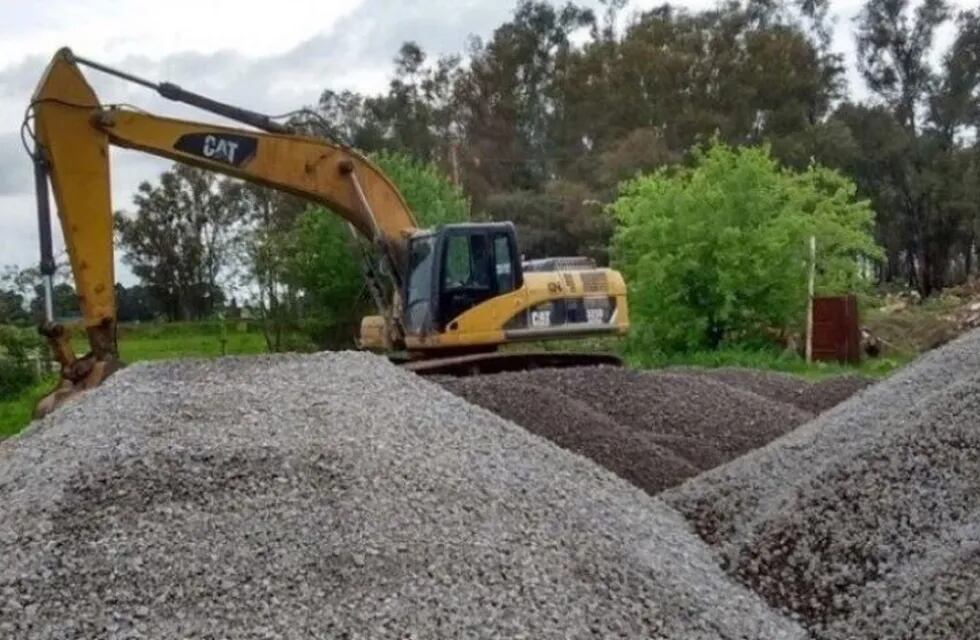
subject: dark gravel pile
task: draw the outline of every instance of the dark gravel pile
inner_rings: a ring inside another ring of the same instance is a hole
[[[849,375],[829,378],[812,383],[797,406],[816,414],[821,413],[832,408],[873,384],[874,380],[860,376]]]
[[[811,383],[803,378],[771,371],[732,367],[723,367],[712,369],[691,369],[684,372],[703,375],[740,389],[754,393],[766,398],[798,407],[804,400],[811,387]]]
[[[585,456],[651,494],[675,485],[682,479],[697,475],[699,469],[665,445],[659,444],[653,434],[621,424],[583,402],[546,387],[524,384],[513,376],[497,376],[443,380],[443,384],[454,393],[522,426],[564,448]]]
[[[811,418],[812,414],[695,373],[641,371],[612,367],[585,367],[554,370],[541,370],[457,379],[445,378],[439,381],[451,391],[573,451],[591,459],[653,494],[767,443]]]
[[[568,638],[803,639],[804,632],[717,568],[717,560],[674,510],[593,464],[376,357],[365,354],[345,353],[135,365],[0,448],[0,638]]]
[[[664,493],[664,498],[688,517],[698,532],[721,552],[724,568],[778,607],[796,613],[819,638],[923,638],[962,639],[976,637],[980,624],[980,332],[974,332],[934,352],[770,445]]]
[[[702,374],[740,389],[752,392],[775,401],[786,403],[813,414],[818,414],[835,406],[873,383],[871,379],[854,375],[832,377],[814,383],[797,376],[775,372],[729,367],[697,371]]]

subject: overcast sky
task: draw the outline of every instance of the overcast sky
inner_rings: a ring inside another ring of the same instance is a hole
[[[26,105],[46,63],[60,46],[68,45],[79,54],[157,81],[166,80],[226,102],[275,115],[315,101],[325,87],[373,92],[385,89],[394,57],[403,41],[416,40],[430,56],[461,52],[470,34],[486,37],[512,13],[515,3],[509,0],[262,0],[46,0],[42,1],[0,0],[0,264],[35,264],[38,252],[31,166],[18,134]],[[127,208],[138,182],[156,177],[169,163],[141,153],[116,149],[112,151],[113,208]],[[85,71],[103,102],[128,102],[161,114],[208,121],[209,115],[162,100],[148,90]],[[849,57],[851,92],[864,93],[854,71],[853,18],[860,5],[860,0],[832,0],[832,14],[836,16],[835,48]],[[714,5],[713,0],[681,0],[673,4],[697,10]],[[663,3],[659,0],[631,0],[628,13]],[[133,278],[121,264],[116,276],[128,285]],[[56,248],[63,246],[59,229],[55,229]]]

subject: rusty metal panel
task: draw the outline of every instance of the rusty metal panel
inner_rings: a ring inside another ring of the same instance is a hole
[[[832,297],[815,297],[813,303],[813,356],[814,360],[856,364],[860,363],[860,334],[857,298],[853,295]]]

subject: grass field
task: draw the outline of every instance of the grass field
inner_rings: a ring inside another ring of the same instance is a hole
[[[261,353],[267,351],[263,335],[256,327],[229,323],[224,328],[216,323],[149,324],[122,326],[118,332],[122,360],[129,363],[141,361],[189,357],[211,357]],[[820,378],[851,373],[881,378],[911,358],[870,360],[857,367],[820,363],[808,364],[798,357],[784,355],[775,350],[769,351],[729,349],[662,358],[625,353],[625,359],[630,366],[642,368],[659,368],[671,366],[690,366],[705,367],[736,366],[784,371],[810,378]],[[0,400],[0,438],[15,434],[29,423],[33,407],[42,396],[54,387],[55,379],[51,377],[24,391],[16,397]],[[580,341],[563,341],[544,344],[536,343],[514,346],[519,349],[583,350],[605,352],[615,351],[621,346],[614,338]],[[78,332],[73,340],[77,352],[82,353],[88,349],[83,333]]]
[[[509,348],[516,350],[537,350],[611,352],[619,352],[630,368],[655,369],[671,367],[698,367],[702,368],[739,367],[772,370],[799,375],[810,380],[842,375],[861,375],[873,378],[882,378],[914,359],[913,355],[898,355],[886,358],[866,359],[858,366],[819,362],[808,363],[800,357],[783,353],[776,349],[725,348],[713,351],[701,351],[668,356],[657,354],[638,353],[624,349],[624,344],[617,338],[604,337],[582,340],[566,340],[543,343],[522,343]]]
[[[182,323],[178,324],[150,324],[121,326],[119,332],[120,355],[123,361],[129,363],[141,361],[191,357],[216,357],[222,355],[237,355],[262,353],[267,349],[263,334],[253,326],[241,326],[230,323],[223,330],[220,323]],[[57,378],[53,376],[43,380],[14,397],[0,400],[0,439],[16,433],[29,423],[34,404],[54,387]],[[89,348],[82,332],[77,331],[72,340],[77,353],[84,353]]]
[[[184,323],[180,324],[150,324],[138,326],[125,326],[120,329],[119,338],[120,355],[124,362],[132,362],[187,357],[215,357],[223,355],[236,355],[262,353],[267,349],[263,334],[254,327],[247,326],[240,329],[230,324],[222,331],[220,323]],[[82,352],[88,348],[84,336],[76,336],[73,341],[77,351]]]
[[[17,396],[0,401],[0,439],[15,434],[30,422],[33,409],[38,400],[54,387],[55,379],[51,378],[42,381],[27,389]]]

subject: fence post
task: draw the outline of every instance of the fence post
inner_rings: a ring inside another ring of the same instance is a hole
[[[227,343],[228,341],[226,320],[224,312],[219,313],[220,323],[220,340],[221,356],[227,356]]]
[[[807,363],[812,363],[813,335],[813,303],[815,287],[816,236],[811,236],[809,240],[809,262],[806,330],[805,357]]]

